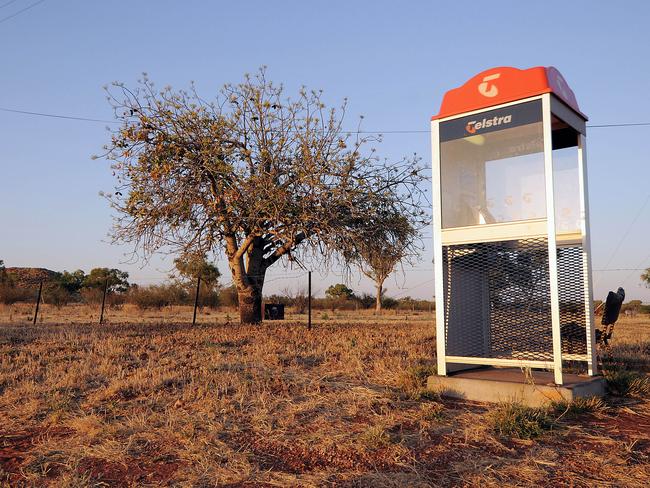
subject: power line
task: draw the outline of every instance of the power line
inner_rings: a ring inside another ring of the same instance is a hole
[[[586,127],[591,128],[601,128],[620,127],[643,126],[650,126],[650,122],[641,122],[639,123],[630,123],[608,124],[598,124],[593,125],[587,124]]]
[[[414,286],[404,289],[399,293],[393,296],[395,298],[400,296],[407,292],[418,288],[424,285],[432,282],[436,280],[434,279],[430,279],[428,280],[420,283]]]
[[[2,23],[13,18],[26,11],[44,2],[46,0],[40,0],[18,11],[13,14],[8,16],[1,19],[0,18],[0,23]],[[14,2],[9,2],[2,6],[6,6]]]
[[[27,115],[31,115],[44,117],[64,119],[84,121],[116,124],[119,122],[109,120],[72,116],[64,115],[52,114],[11,109],[0,107],[0,111],[22,114]]]
[[[594,272],[611,272],[630,271],[641,271],[647,269],[645,268],[604,268],[600,269],[593,269]]]
[[[648,268],[638,268],[644,265],[643,264],[643,263],[647,263],[650,258],[650,254],[649,254],[642,260],[641,260],[637,266],[637,269],[633,269],[624,279],[623,282],[626,282],[631,278],[635,271],[643,271]]]
[[[2,5],[0,5],[0,9],[1,9],[12,4],[16,2],[18,0],[10,0],[10,1],[5,3]]]
[[[100,119],[88,117],[66,115],[22,110],[0,107],[0,111],[36,116],[74,120],[102,123],[120,124],[120,122],[115,120]],[[408,134],[431,133],[428,129],[420,130],[341,130],[340,133],[351,134]],[[620,127],[643,126],[650,126],[650,122],[640,122],[638,123],[623,123],[586,125],[590,128],[611,128]],[[46,0],[40,0],[40,3]]]
[[[609,258],[604,266],[605,269],[610,265],[616,254],[632,229],[648,203],[650,200],[650,192],[646,198],[642,206],[639,208],[637,213],[619,240],[616,246],[612,252]]]

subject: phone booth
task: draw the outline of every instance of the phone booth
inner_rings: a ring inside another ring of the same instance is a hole
[[[589,376],[596,375],[595,340],[591,276],[586,160],[586,117],[579,109],[575,96],[558,70],[552,67],[538,67],[522,70],[510,67],[499,67],[482,72],[444,95],[439,114],[432,118],[431,129],[433,166],[434,246],[438,375],[484,366],[552,369],[556,385],[563,385],[563,361],[582,362]]]

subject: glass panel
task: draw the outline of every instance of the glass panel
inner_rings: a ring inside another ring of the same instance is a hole
[[[580,224],[580,202],[578,160],[578,132],[553,114],[551,120],[552,130],[552,147],[554,190],[555,220],[556,232],[561,233],[577,233],[581,231]]]
[[[581,231],[580,222],[580,199],[579,184],[578,161],[578,151],[577,147],[570,147],[566,148],[553,150],[554,189],[556,228],[556,232],[561,233],[572,233]]]
[[[541,100],[482,113],[441,123],[440,127],[441,145],[442,228],[448,228],[545,218],[546,211]]]

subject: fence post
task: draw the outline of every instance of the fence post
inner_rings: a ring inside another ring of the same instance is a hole
[[[101,308],[99,324],[101,325],[103,322],[104,313],[106,296],[107,294],[108,282],[108,278],[106,278],[104,287],[103,291],[103,295]]]
[[[38,313],[39,311],[39,307],[41,300],[43,282],[42,279],[39,285],[39,289],[37,299],[33,321],[33,324],[36,325]]]
[[[194,307],[192,325],[195,325],[196,321],[197,310],[199,297],[201,278],[200,273],[197,279],[197,284],[195,296]]]
[[[308,330],[311,330],[312,326],[312,282],[311,278],[312,272],[308,270]]]

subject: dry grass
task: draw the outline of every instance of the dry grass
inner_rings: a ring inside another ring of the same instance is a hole
[[[252,327],[203,323],[195,327],[174,324],[82,325],[8,325],[0,327],[0,480],[9,485],[54,486],[474,486],[646,486],[650,475],[650,401],[646,398],[610,398],[605,406],[576,406],[552,417],[553,428],[532,439],[520,439],[494,430],[490,421],[500,407],[441,399],[422,390],[424,380],[433,367],[435,344],[432,323],[422,317],[387,316],[373,325],[369,316],[362,324],[325,319],[309,334],[302,324],[282,323]],[[632,357],[637,367],[650,364],[650,321],[624,319],[617,327],[611,363],[618,365]]]
[[[104,322],[110,324],[173,324],[192,323],[193,306],[170,306],[159,309],[150,309],[142,310],[132,304],[126,304],[105,309]],[[435,312],[430,312],[395,310],[386,310],[377,316],[371,308],[357,311],[333,310],[313,310],[312,321],[316,324],[327,324],[344,322],[363,323],[370,324],[421,321],[432,322]],[[90,304],[74,304],[58,307],[48,304],[41,304],[39,309],[38,324],[76,324],[85,325],[99,322],[100,312],[100,305]],[[29,303],[17,303],[10,305],[0,304],[0,324],[31,324],[34,316],[34,305]],[[196,323],[218,325],[239,322],[239,314],[236,308],[225,307],[217,309],[206,307],[198,310]],[[286,309],[286,322],[307,322],[307,313],[299,314],[290,309]]]

